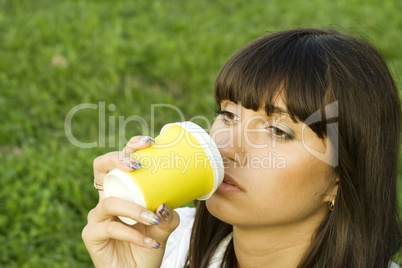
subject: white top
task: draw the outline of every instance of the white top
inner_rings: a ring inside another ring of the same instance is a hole
[[[180,217],[180,224],[176,229],[170,236],[168,240],[161,268],[183,268],[184,266],[187,255],[189,248],[191,232],[194,220],[195,208],[184,207],[176,209]],[[209,265],[209,268],[219,268],[226,248],[232,237],[232,235],[228,235],[220,244]],[[392,261],[389,268],[401,268],[393,262]]]
[[[176,229],[169,237],[167,243],[163,260],[161,267],[164,268],[183,268],[185,263],[189,247],[190,241],[191,232],[194,220],[195,208],[184,207],[182,208],[175,209],[178,213],[180,217],[180,224]]]

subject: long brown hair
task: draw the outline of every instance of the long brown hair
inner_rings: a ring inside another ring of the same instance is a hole
[[[340,33],[332,29],[307,29],[303,28],[277,32],[262,37],[250,43],[233,55],[221,70],[215,85],[215,97],[218,104],[223,100],[229,100],[238,103],[249,109],[257,110],[264,106],[268,115],[280,87],[288,110],[292,120],[303,122],[316,111],[321,110],[323,120],[309,126],[322,139],[327,137],[326,125],[332,122],[337,122],[337,166],[333,168],[339,179],[338,191],[335,208],[325,219],[316,231],[310,246],[298,267],[343,267],[370,268],[387,267],[392,257],[401,247],[401,235],[398,214],[396,189],[397,165],[400,130],[400,103],[395,83],[384,60],[375,48],[361,39]],[[186,267],[195,268],[203,268],[207,266],[220,242],[232,231],[232,226],[216,218],[209,213],[204,202],[198,202],[197,209]],[[236,259],[232,240],[225,252],[221,267],[232,268],[236,266]],[[336,119],[325,120],[325,106],[337,101],[339,113]]]

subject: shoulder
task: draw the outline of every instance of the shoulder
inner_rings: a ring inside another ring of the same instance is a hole
[[[193,226],[195,213],[195,208],[183,207],[174,210],[180,215],[180,224],[176,229],[169,237],[167,243],[163,260],[161,268],[166,267],[166,268],[175,267],[183,267],[186,259],[189,247],[191,232]]]

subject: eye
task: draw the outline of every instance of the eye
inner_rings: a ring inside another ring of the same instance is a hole
[[[271,124],[266,126],[267,129],[274,139],[285,140],[293,140],[294,138],[293,136],[287,133],[287,132],[276,126]]]
[[[241,118],[233,113],[230,112],[225,110],[218,110],[216,113],[221,116],[221,119],[226,123],[232,123],[236,121],[238,122],[241,121]]]

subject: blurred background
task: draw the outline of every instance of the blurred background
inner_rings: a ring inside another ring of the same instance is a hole
[[[326,27],[331,26],[353,32],[367,39],[377,47],[386,59],[401,90],[402,54],[402,0],[349,0],[327,1],[321,0],[299,1],[295,0],[245,1],[240,0],[168,1],[124,1],[0,0],[0,250],[0,267],[93,267],[81,238],[81,231],[86,223],[86,214],[97,204],[97,193],[93,186],[92,163],[94,158],[106,152],[122,149],[123,141],[135,135],[144,134],[155,135],[165,123],[202,116],[212,122],[215,108],[212,90],[215,78],[224,62],[238,49],[251,40],[272,31],[301,26]],[[171,108],[155,108],[154,104],[172,104],[183,113]],[[146,128],[139,124],[139,116],[147,123]],[[209,127],[203,120],[193,120],[205,127]],[[399,200],[402,205],[402,190],[399,183]],[[399,181],[402,176],[402,166],[399,167]]]

